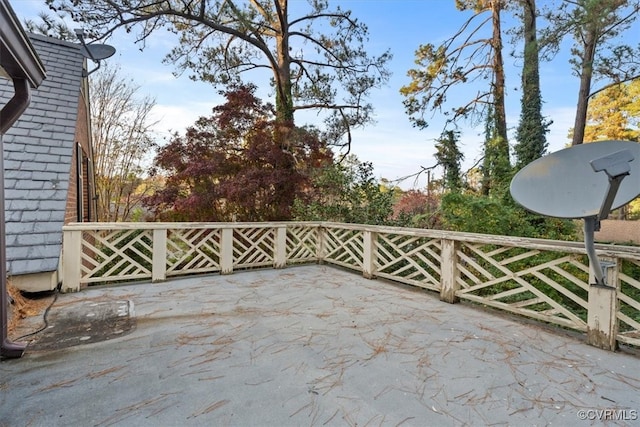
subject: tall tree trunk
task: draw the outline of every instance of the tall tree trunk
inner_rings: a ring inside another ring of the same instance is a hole
[[[541,113],[542,101],[540,89],[539,64],[539,50],[537,38],[536,19],[536,0],[522,0],[521,4],[523,11],[524,55],[524,60],[522,74],[522,89],[520,122],[517,129],[515,151],[517,158],[517,168],[520,169],[543,155],[547,148],[546,135],[548,125],[544,120]]]
[[[582,56],[582,65],[580,75],[580,83],[575,120],[573,131],[572,145],[582,144],[584,139],[588,105],[591,87],[591,83],[593,72],[593,63],[595,56],[597,40],[596,39],[597,30],[595,25],[589,25],[584,36],[584,50]]]
[[[537,39],[536,18],[536,0],[523,0],[523,8],[524,50],[524,62],[522,78],[522,86],[527,89],[523,96],[525,100],[534,96],[539,96],[540,92],[539,65],[539,51]]]
[[[505,102],[505,76],[502,52],[501,23],[500,15],[502,7],[502,0],[494,0],[491,5],[492,9],[493,34],[492,39],[493,48],[494,52],[493,63],[495,79],[494,84],[494,98],[495,110],[496,132],[497,136],[502,140],[500,146],[501,154],[509,158],[509,149],[507,135],[506,113]]]
[[[292,143],[294,124],[294,107],[291,80],[291,63],[289,41],[288,0],[277,0],[276,7],[279,23],[279,30],[276,34],[277,73],[276,96],[276,117],[275,140],[280,145],[280,149],[290,154],[292,153]],[[276,206],[287,206],[287,214],[280,212],[274,216],[280,219],[289,216],[289,210],[293,205],[296,196],[295,185],[293,181],[288,181],[286,184],[282,182],[277,191],[279,202]],[[291,176],[295,175],[296,164],[293,155],[283,157],[277,166]]]
[[[290,135],[292,129],[294,125],[294,113],[291,82],[291,68],[288,37],[289,33],[288,12],[288,0],[277,0],[276,7],[279,23],[276,35],[277,67],[275,71],[276,87],[276,104],[277,138],[284,148],[288,148]]]
[[[485,173],[487,178],[483,191],[486,194],[490,194],[492,190],[501,190],[508,180],[510,167],[509,154],[509,147],[507,133],[505,98],[505,77],[502,53],[501,20],[502,0],[492,0],[490,3],[493,31],[491,43],[493,52],[492,64],[493,72],[493,99],[491,115],[488,119],[489,123],[485,151],[487,169]]]

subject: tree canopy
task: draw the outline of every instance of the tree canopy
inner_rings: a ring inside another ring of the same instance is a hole
[[[469,0],[456,2],[457,8],[462,11],[472,10],[473,14],[469,18],[453,35],[439,45],[429,43],[421,45],[415,52],[415,63],[417,67],[409,70],[410,83],[402,87],[400,91],[406,98],[404,102],[406,110],[414,124],[419,127],[428,127],[427,112],[439,112],[448,117],[450,122],[455,122],[461,119],[471,119],[476,123],[484,123],[489,106],[503,101],[497,91],[504,90],[502,55],[502,44],[500,30],[500,13],[503,6],[501,0]],[[460,105],[450,105],[447,98],[455,88],[483,80],[490,82],[486,86],[481,87]]]
[[[429,125],[425,114],[439,112],[448,117],[447,123],[455,123],[461,120],[471,120],[473,124],[486,123],[487,130],[484,151],[483,173],[484,177],[483,188],[487,195],[492,187],[501,188],[508,178],[510,166],[505,103],[505,76],[502,52],[503,48],[501,24],[501,14],[506,6],[505,0],[456,0],[456,7],[461,11],[469,11],[473,13],[454,34],[438,46],[428,43],[420,46],[416,52],[415,62],[418,67],[408,71],[411,82],[399,90],[406,98],[404,102],[406,111],[415,125],[423,128]],[[443,111],[444,107],[449,105],[448,97],[455,89],[473,82],[480,82],[484,80],[488,84],[482,85],[459,105],[454,105]]]
[[[46,0],[53,10],[66,12],[75,20],[86,24],[88,35],[98,39],[107,37],[120,29],[135,33],[138,41],[142,43],[161,27],[179,35],[179,43],[166,55],[166,61],[175,64],[177,72],[190,71],[192,78],[222,85],[235,85],[248,79],[247,73],[263,70],[268,71],[275,94],[276,119],[280,122],[281,137],[286,139],[296,111],[314,109],[326,112],[327,136],[330,140],[350,145],[351,128],[360,126],[371,120],[372,106],[366,101],[371,90],[386,83],[390,75],[386,67],[392,55],[388,52],[370,56],[365,47],[368,37],[368,27],[349,12],[338,7],[331,9],[327,0],[309,0],[307,9],[296,3],[297,16],[291,16],[288,0],[194,0],[186,1],[164,0]]]
[[[459,191],[463,187],[460,162],[465,158],[458,146],[459,136],[459,132],[450,130],[444,132],[435,144],[436,150],[435,157],[444,170],[443,186],[445,190],[452,191]]]
[[[632,81],[609,87],[596,95],[591,99],[587,113],[587,122],[584,139],[587,142],[603,140],[617,140],[640,141],[640,78]]]
[[[123,77],[119,67],[108,65],[95,72],[89,80],[90,89],[91,125],[94,169],[96,177],[96,189],[99,221],[130,221],[134,210],[140,208],[140,202],[145,193],[137,191],[143,178],[146,163],[156,148],[152,129],[155,124],[150,118],[155,102],[154,98],[140,95],[140,86]]]
[[[323,169],[316,169],[311,184],[305,192],[299,195],[294,205],[293,216],[295,220],[319,220],[379,225],[388,223],[392,214],[392,204],[394,196],[393,191],[385,191],[373,174],[373,165],[369,162],[361,162],[353,155],[349,155],[343,162],[327,164]]]
[[[291,138],[295,142],[289,151],[284,151],[274,142],[276,122],[274,107],[270,104],[265,104],[255,96],[255,85],[242,85],[224,92],[226,103],[214,108],[212,117],[201,117],[183,136],[175,135],[171,141],[160,149],[154,161],[155,172],[165,176],[165,187],[144,200],[156,219],[182,221],[265,221],[290,219],[293,202],[309,186],[312,169],[322,167],[331,160],[331,153],[321,142],[316,132],[311,129],[293,128]]]
[[[617,84],[638,76],[640,69],[640,44],[636,47],[619,42],[618,37],[627,30],[640,14],[640,0],[564,0],[553,8],[546,10],[545,17],[550,24],[542,31],[542,42],[548,52],[555,54],[560,48],[561,42],[565,36],[569,35],[573,37],[575,43],[571,50],[573,69],[580,82],[572,140],[572,145],[583,143],[589,99],[592,94],[592,83],[594,79],[601,79],[606,82]]]
[[[24,21],[25,28],[31,33],[40,34],[62,40],[74,42],[77,38],[76,34],[68,27],[62,19],[65,16],[52,16],[44,12],[38,14],[39,21],[35,21],[30,19]]]

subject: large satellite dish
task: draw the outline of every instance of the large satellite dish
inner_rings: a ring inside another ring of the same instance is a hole
[[[611,207],[613,209],[623,206],[640,195],[640,143],[617,141],[598,142],[583,144],[564,149],[538,159],[528,165],[513,178],[510,190],[514,199],[525,208],[536,213],[548,216],[564,218],[581,218],[598,215],[609,184],[608,175],[604,172],[596,172],[590,164],[593,160],[607,157],[620,152],[630,154],[634,159],[627,163],[630,167],[630,175],[621,183]],[[621,164],[626,163],[621,157]]]
[[[625,205],[640,195],[640,143],[621,141],[603,141],[574,146],[537,159],[516,174],[511,183],[510,191],[515,201],[530,211],[547,216],[566,218],[583,218],[585,222],[585,246],[596,277],[596,285],[606,286],[599,261],[596,256],[594,244],[594,231],[599,230],[600,220],[605,219],[611,210]]]

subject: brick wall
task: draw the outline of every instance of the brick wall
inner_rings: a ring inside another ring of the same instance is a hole
[[[85,101],[84,93],[81,93],[79,98],[78,107],[78,116],[76,124],[75,137],[76,143],[80,145],[82,153],[82,158],[78,159],[79,152],[77,146],[73,151],[70,174],[69,188],[68,192],[65,216],[65,224],[72,222],[83,222],[95,220],[95,208],[93,182],[87,160],[90,156],[91,151],[90,146],[88,107]],[[81,195],[82,193],[82,200],[78,201],[78,164],[82,165],[81,177],[83,177]],[[78,203],[82,203],[82,219],[78,215]]]
[[[73,150],[68,188],[64,222],[65,224],[78,221],[77,214],[77,172],[76,168],[77,160],[76,158],[77,150]]]

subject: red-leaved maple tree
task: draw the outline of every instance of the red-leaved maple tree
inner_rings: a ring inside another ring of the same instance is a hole
[[[322,167],[332,161],[332,154],[313,129],[295,128],[285,144],[278,142],[273,105],[265,104],[255,96],[255,85],[239,85],[224,92],[226,103],[214,108],[212,116],[199,118],[193,126],[188,128],[184,136],[175,135],[167,145],[161,148],[154,161],[153,171],[165,176],[165,187],[146,199],[144,204],[150,209],[155,220],[176,221],[267,221],[290,219],[292,202],[309,188],[312,169]]]

